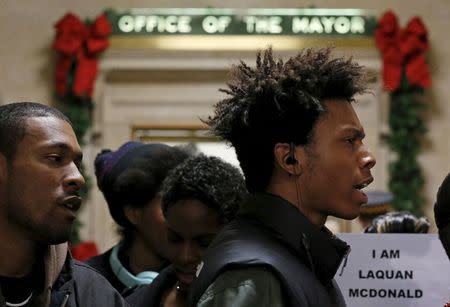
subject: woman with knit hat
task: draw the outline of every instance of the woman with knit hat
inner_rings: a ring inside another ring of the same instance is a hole
[[[178,147],[173,147],[163,144],[144,144],[140,142],[126,142],[117,151],[104,150],[98,154],[95,160],[95,168],[98,188],[102,191],[108,206],[111,216],[118,225],[122,239],[119,243],[103,254],[90,258],[87,263],[98,270],[121,294],[125,290],[141,284],[149,284],[167,264],[166,257],[166,237],[163,214],[161,210],[160,187],[167,174],[170,170],[190,156],[188,151]]]

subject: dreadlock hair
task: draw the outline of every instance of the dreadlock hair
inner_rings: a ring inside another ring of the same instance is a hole
[[[260,192],[266,189],[273,171],[274,154],[273,150],[276,143],[288,143],[292,142],[296,145],[306,145],[311,142],[314,128],[320,115],[326,111],[325,99],[336,98],[351,102],[355,94],[365,92],[364,72],[362,67],[351,59],[331,58],[331,48],[316,49],[306,49],[285,62],[281,59],[274,59],[272,48],[257,52],[256,67],[251,67],[242,61],[238,65],[232,66],[230,79],[227,84],[228,88],[219,90],[229,95],[214,106],[214,114],[203,121],[210,127],[211,133],[227,141],[234,147],[246,180],[246,186],[250,192]]]

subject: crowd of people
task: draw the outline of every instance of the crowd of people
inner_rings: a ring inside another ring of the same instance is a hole
[[[0,306],[197,306],[201,307],[250,306],[347,306],[334,277],[339,266],[347,257],[351,247],[327,229],[325,223],[329,216],[354,220],[368,199],[363,191],[373,180],[371,170],[377,161],[364,143],[365,133],[352,104],[356,95],[366,92],[364,68],[351,59],[332,57],[332,49],[306,49],[285,61],[276,58],[270,48],[258,53],[255,66],[242,62],[232,68],[227,88],[221,90],[228,95],[215,105],[212,115],[204,120],[212,133],[229,143],[235,150],[241,170],[217,157],[207,156],[188,147],[130,141],[115,150],[102,150],[95,159],[96,182],[106,201],[110,213],[118,227],[121,240],[109,250],[82,263],[71,258],[67,243],[75,219],[82,202],[80,191],[86,182],[80,172],[82,152],[69,119],[59,111],[44,104],[29,102],[10,103],[0,106],[0,250],[5,257],[0,257]],[[389,213],[368,223],[367,232],[428,232],[429,222],[404,213]],[[450,174],[438,191],[435,209],[435,217],[441,241],[450,259]]]

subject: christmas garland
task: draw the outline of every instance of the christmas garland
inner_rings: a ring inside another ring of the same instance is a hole
[[[55,24],[56,34],[52,47],[57,52],[57,60],[55,70],[55,86],[56,96],[60,109],[72,120],[73,128],[81,146],[83,146],[86,134],[91,125],[93,105],[92,95],[97,72],[97,64],[100,54],[109,47],[108,38],[112,31],[111,26],[105,14],[101,14],[93,21],[82,22],[75,14],[68,13]],[[82,260],[97,252],[94,242],[81,242],[79,234],[80,223],[77,219],[70,239],[72,254],[77,259]],[[91,185],[89,178],[84,174],[87,183],[82,193],[85,200]]]
[[[404,29],[400,29],[396,15],[389,10],[380,18],[375,34],[376,44],[381,53],[383,62],[383,73],[384,88],[389,92],[390,98],[389,126],[390,130],[387,140],[389,146],[395,157],[389,164],[389,188],[394,196],[392,206],[397,210],[406,210],[418,215],[423,215],[422,207],[425,201],[422,195],[424,180],[417,157],[421,150],[421,140],[427,130],[422,114],[427,105],[422,100],[424,89],[431,87],[431,78],[425,57],[425,53],[429,47],[426,27],[419,17],[412,18]]]

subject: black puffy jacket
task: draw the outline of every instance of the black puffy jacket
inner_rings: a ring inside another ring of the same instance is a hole
[[[326,228],[320,229],[312,224],[292,205],[280,197],[269,194],[260,194],[252,197],[242,207],[236,219],[225,227],[214,240],[203,257],[203,264],[198,276],[191,288],[190,306],[195,306],[203,293],[219,274],[225,271],[254,266],[266,267],[273,272],[280,282],[284,294],[284,301],[286,306],[334,307],[347,306],[337,285],[333,279],[340,265],[350,250],[348,245],[333,235]]]

